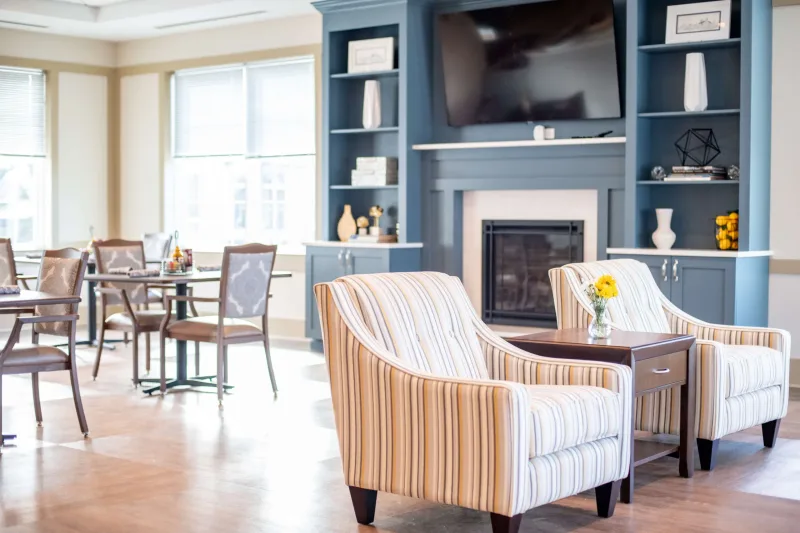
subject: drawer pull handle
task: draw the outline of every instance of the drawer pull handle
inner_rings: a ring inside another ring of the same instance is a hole
[[[670,372],[670,369],[668,368],[663,368],[659,369],[654,369],[651,371],[655,374],[666,374]]]

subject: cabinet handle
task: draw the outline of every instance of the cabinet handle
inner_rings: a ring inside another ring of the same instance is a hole
[[[663,368],[659,369],[654,369],[651,371],[655,374],[667,374],[671,371],[670,370],[669,368]]]
[[[667,282],[668,280],[667,270],[668,266],[668,259],[664,259],[661,269],[661,273],[664,282]]]
[[[678,270],[678,266],[679,262],[677,259],[674,259],[672,271],[673,277],[673,281],[675,282],[679,282]]]
[[[345,275],[346,275],[346,269],[344,256],[345,252],[344,249],[341,249],[337,257],[339,263],[343,270]]]
[[[350,270],[350,274],[354,274],[352,255],[351,251],[347,250],[346,252],[344,262],[345,260],[345,268],[347,273],[347,268],[351,269]]]

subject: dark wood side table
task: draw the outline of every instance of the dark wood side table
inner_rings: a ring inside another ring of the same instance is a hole
[[[678,454],[679,460],[679,472],[682,477],[690,478],[694,475],[695,377],[695,336],[683,335],[614,331],[609,339],[590,339],[587,329],[567,329],[551,331],[508,339],[511,344],[530,353],[546,357],[616,363],[628,366],[632,369],[635,398],[632,411],[635,418],[635,401],[637,397],[660,390],[681,385],[680,446],[654,441],[632,439],[629,477],[623,481],[621,489],[621,501],[632,504],[634,487],[634,468],[664,456]]]

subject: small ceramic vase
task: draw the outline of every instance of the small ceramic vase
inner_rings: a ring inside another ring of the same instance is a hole
[[[657,249],[669,250],[673,246],[676,240],[676,235],[670,226],[673,213],[673,209],[656,209],[656,214],[658,226],[656,230],[652,235],[652,240]]]
[[[357,227],[356,222],[352,214],[351,205],[347,204],[344,208],[343,214],[339,220],[337,227],[337,234],[341,242],[347,242],[351,236],[357,233]]]

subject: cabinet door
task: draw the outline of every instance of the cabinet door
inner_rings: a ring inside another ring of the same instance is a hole
[[[313,288],[315,284],[333,281],[337,278],[345,275],[344,260],[344,250],[337,248],[312,248],[308,247],[306,256],[306,337],[313,339],[322,339],[321,328]]]
[[[610,259],[633,259],[644,263],[649,267],[654,279],[664,295],[670,298],[670,287],[671,273],[670,268],[671,262],[671,258],[664,256],[636,255],[613,255]]]
[[[389,271],[389,266],[386,258],[388,253],[381,250],[365,250],[349,249],[345,254],[345,264],[348,275],[357,274],[376,274]]]
[[[688,257],[672,257],[669,272],[672,285],[671,300],[674,304],[687,313],[701,320],[716,324],[732,325],[734,321],[735,269],[735,259]]]

